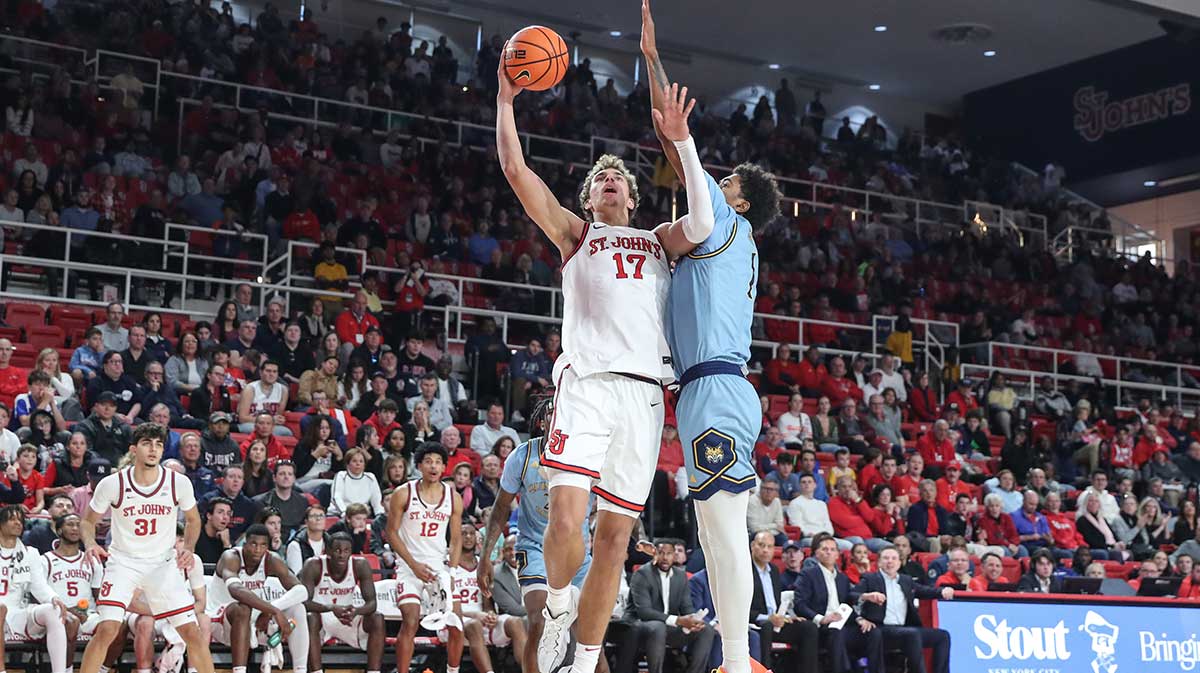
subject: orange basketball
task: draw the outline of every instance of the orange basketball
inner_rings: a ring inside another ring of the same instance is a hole
[[[550,89],[561,81],[567,70],[570,62],[566,43],[554,30],[541,26],[534,25],[522,29],[513,35],[508,42],[503,56],[504,70],[511,82],[519,87],[535,91]]]

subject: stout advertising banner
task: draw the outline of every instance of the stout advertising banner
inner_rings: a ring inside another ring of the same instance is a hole
[[[972,93],[965,96],[965,124],[969,140],[993,156],[1016,160],[1039,171],[1048,161],[1063,165],[1071,181],[1088,179],[1194,156],[1200,151],[1200,47],[1164,37],[1114,51]]]
[[[1006,601],[953,600],[937,602],[939,625],[951,635],[951,670],[966,673],[1161,673],[1197,670],[1200,660],[1200,608],[1141,606],[1129,604],[1053,603]]]

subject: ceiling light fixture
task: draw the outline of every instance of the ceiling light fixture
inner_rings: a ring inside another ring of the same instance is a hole
[[[767,67],[772,70],[777,70],[781,69],[781,65],[777,63],[772,63],[767,65]]]
[[[616,38],[620,38],[622,36],[622,32],[618,30],[613,30],[609,32],[610,37]]]
[[[877,25],[873,28],[875,32],[885,32],[888,30],[888,26],[884,25]]]
[[[986,57],[992,57],[996,56],[997,52],[994,50],[987,50],[982,53]]]
[[[1148,188],[1152,188],[1157,186],[1157,181],[1153,180],[1147,180],[1143,182],[1143,186]]]
[[[869,86],[868,84],[868,89],[872,91],[879,91],[882,87],[878,84],[870,84]]]

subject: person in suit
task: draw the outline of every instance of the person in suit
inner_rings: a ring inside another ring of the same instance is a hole
[[[702,616],[697,615],[693,605],[685,571],[674,567],[675,549],[673,541],[658,541],[653,563],[646,564],[633,573],[630,583],[626,620],[633,624],[632,628],[637,646],[622,648],[618,656],[617,671],[631,671],[637,660],[628,660],[642,650],[646,655],[649,673],[661,673],[667,647],[687,649],[688,659],[687,673],[703,673],[708,670],[709,658],[716,631]]]
[[[706,568],[702,569],[689,578],[688,583],[693,606],[698,611],[707,610],[709,615],[715,615],[715,609]],[[723,651],[721,639],[716,638],[710,654],[709,663],[709,669],[717,669],[723,663]],[[750,629],[747,622],[748,640],[748,650],[753,653],[760,651],[760,640],[758,630]]]
[[[838,624],[851,616],[843,617],[837,610],[840,604],[855,605],[860,595],[853,590],[847,576],[838,570],[837,565],[840,554],[836,539],[827,533],[821,533],[814,537],[813,548],[817,563],[808,565],[803,568],[795,585],[794,610],[798,616],[806,618],[818,626],[820,639],[830,653],[834,673],[846,673],[852,666],[850,651],[867,656],[869,673],[883,673],[882,631],[878,629],[864,631],[853,624]]]
[[[502,548],[502,564],[495,572],[491,590],[491,595],[498,613],[521,617],[526,617],[527,609],[523,603],[521,590],[517,574],[518,566],[515,549],[517,536],[514,534],[507,537]]]
[[[1039,549],[1032,554],[1030,571],[1022,576],[1018,583],[1018,591],[1024,593],[1062,593],[1062,578],[1053,574],[1056,566],[1052,551],[1046,549]]]
[[[751,547],[752,563],[754,574],[753,596],[751,603],[751,622],[759,626],[760,642],[760,662],[770,668],[772,645],[775,641],[791,644],[791,670],[804,673],[819,672],[818,649],[818,627],[810,620],[795,616],[790,610],[785,614],[779,614],[781,591],[785,589],[778,570],[772,563],[775,549],[774,536],[770,531],[762,531],[754,536]],[[776,671],[782,673],[788,669],[776,667]]]
[[[902,650],[911,673],[926,673],[923,651],[927,646],[932,649],[933,673],[948,673],[950,646],[950,636],[946,630],[922,627],[914,603],[914,598],[952,600],[955,590],[950,587],[935,588],[915,584],[911,578],[899,573],[900,559],[898,551],[893,548],[887,548],[878,553],[879,571],[865,574],[856,589],[861,592],[861,615],[856,621],[859,628],[865,633],[879,628],[885,649],[895,646]]]

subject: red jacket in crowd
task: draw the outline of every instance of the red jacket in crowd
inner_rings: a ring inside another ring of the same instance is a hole
[[[936,503],[948,511],[953,512],[955,508],[955,502],[960,494],[966,494],[970,496],[974,499],[977,498],[977,493],[974,487],[958,478],[952,485],[944,476],[936,481],[938,495]]]
[[[822,390],[825,379],[828,377],[828,371],[824,364],[819,363],[814,365],[805,358],[798,364],[799,372],[799,383],[802,388],[813,390]]]
[[[764,373],[769,384],[775,388],[788,388],[792,385],[801,385],[801,364],[789,360],[785,361],[777,358],[768,362],[764,369]]]
[[[854,380],[846,376],[839,378],[827,375],[823,380],[822,391],[825,396],[829,398],[834,409],[838,408],[847,398],[852,398],[859,402],[863,401],[863,393]]]
[[[5,404],[10,410],[14,408],[15,396],[28,392],[28,385],[27,380],[28,372],[22,368],[10,365],[0,370],[0,403]]]
[[[335,322],[335,331],[341,343],[350,343],[357,347],[364,343],[367,330],[371,327],[380,328],[380,324],[374,316],[366,311],[360,319],[354,315],[352,310],[346,310],[339,314]]]
[[[957,456],[953,445],[948,436],[939,442],[934,436],[933,430],[923,435],[917,442],[917,449],[923,458],[927,467],[932,466],[942,468],[950,462],[957,460]]]
[[[861,499],[856,503],[851,503],[839,496],[831,497],[828,504],[828,511],[835,535],[840,538],[853,537],[870,538],[875,536],[869,522],[875,518],[876,512],[865,500]]]
[[[1006,545],[1021,544],[1011,516],[1002,512],[998,518],[993,518],[985,512],[978,518],[976,526],[977,531],[986,533],[986,540],[980,540],[983,544],[992,545]]]
[[[1062,549],[1072,550],[1086,543],[1076,526],[1076,520],[1074,512],[1060,512],[1056,514],[1044,512],[1053,538],[1055,547]]]

